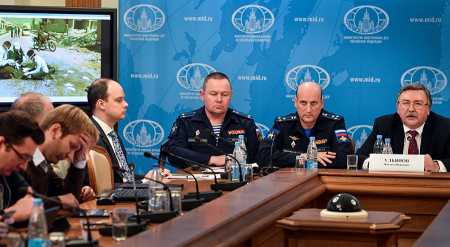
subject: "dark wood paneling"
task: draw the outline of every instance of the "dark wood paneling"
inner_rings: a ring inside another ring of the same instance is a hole
[[[66,7],[75,7],[92,8],[101,8],[101,0],[66,0],[65,3]]]

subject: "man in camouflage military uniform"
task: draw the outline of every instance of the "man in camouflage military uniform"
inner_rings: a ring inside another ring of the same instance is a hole
[[[311,82],[304,82],[298,86],[294,104],[298,112],[281,117],[277,117],[274,123],[272,133],[272,140],[265,140],[261,147],[258,157],[258,164],[265,166],[270,165],[270,159],[272,159],[274,165],[281,167],[293,167],[295,163],[295,157],[300,154],[306,153],[309,142],[309,137],[314,135],[316,144],[318,148],[318,156],[319,168],[346,168],[346,155],[352,152],[352,145],[347,133],[343,117],[323,110],[322,88],[317,83]]]
[[[218,72],[213,72],[206,77],[200,93],[204,106],[191,112],[181,114],[173,125],[172,130],[167,142],[162,147],[162,153],[167,153],[169,156],[169,161],[174,165],[181,168],[189,166],[189,163],[172,156],[169,154],[173,154],[203,164],[213,166],[224,166],[226,161],[226,156],[223,154],[232,154],[234,147],[234,142],[239,140],[238,136],[243,134],[247,150],[247,162],[252,163],[256,161],[256,155],[259,143],[256,132],[256,126],[254,120],[247,116],[229,108],[232,94],[231,84],[229,79],[225,74]],[[211,147],[212,144],[215,148]]]

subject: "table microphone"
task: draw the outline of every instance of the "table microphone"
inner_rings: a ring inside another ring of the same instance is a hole
[[[207,202],[212,200],[222,195],[222,191],[201,192],[199,190],[199,186],[197,178],[190,172],[185,169],[180,169],[184,172],[188,174],[192,177],[194,178],[195,186],[196,190],[195,193],[189,193],[184,196],[185,199],[190,199],[201,200],[203,204],[203,202]],[[166,150],[162,150],[161,152],[163,152],[176,158],[178,158],[184,161],[189,162],[191,161],[175,155],[174,155],[170,152]],[[160,161],[162,160],[158,158],[151,153],[149,152],[144,152],[144,156],[148,158],[155,159]],[[164,163],[170,165],[167,161],[163,160],[161,161],[164,162]],[[193,161],[193,163],[197,164],[198,163]]]
[[[72,240],[68,241],[64,246],[89,247],[99,246],[99,245],[98,241],[93,239],[92,236],[91,228],[90,227],[91,225],[89,221],[89,217],[86,212],[87,211],[79,207],[73,207],[72,205],[66,204],[54,198],[32,191],[27,191],[27,195],[28,194],[34,197],[40,198],[45,201],[49,201],[55,203],[61,207],[62,208],[67,207],[71,209],[74,214],[80,214],[81,217],[85,218],[86,222],[87,232],[87,240],[82,239]]]

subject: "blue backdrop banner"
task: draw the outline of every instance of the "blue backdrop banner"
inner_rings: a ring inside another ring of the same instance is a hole
[[[446,116],[450,115],[448,104],[450,90],[447,86],[447,77],[450,73],[450,0],[425,1],[421,0],[368,1],[270,0],[261,1],[229,0],[179,0],[175,1],[156,0],[119,1],[119,81],[123,85],[129,105],[127,117],[119,125],[130,160],[138,164],[137,171],[144,174],[155,162],[144,159],[142,153],[146,150],[158,155],[160,146],[167,138],[173,122],[180,113],[190,111],[203,105],[199,98],[199,90],[206,75],[213,71],[221,71],[230,76],[233,88],[232,107],[242,112],[252,115],[263,133],[267,133],[275,117],[295,111],[292,101],[298,84],[309,79],[319,83],[324,90],[325,108],[344,117],[358,148],[370,132],[374,117],[395,111],[396,94],[402,85],[419,82],[426,84],[432,93],[434,111]]]

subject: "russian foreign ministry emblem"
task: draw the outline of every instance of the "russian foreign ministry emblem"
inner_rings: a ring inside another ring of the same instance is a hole
[[[232,18],[232,23],[235,28],[244,33],[249,34],[256,34],[265,32],[273,26],[275,19],[273,14],[270,10],[263,6],[257,5],[246,5],[239,8],[233,13]]]
[[[389,16],[386,11],[378,7],[370,5],[361,5],[353,8],[346,13],[344,17],[344,23],[348,30],[361,35],[369,35],[378,33],[384,30],[388,26],[389,22]]]
[[[131,29],[137,32],[144,33],[149,33],[153,32],[162,28],[165,22],[165,16],[162,10],[157,7],[153,5],[145,4],[140,4],[132,7],[127,10],[124,15],[124,21],[126,26]]]
[[[407,70],[401,77],[401,84],[403,87],[410,84],[421,84],[427,87],[432,95],[436,94],[442,91],[446,88],[447,84],[447,76],[440,70],[436,68],[428,66],[419,66]]]
[[[157,145],[161,143],[164,137],[164,130],[160,124],[154,121],[140,119],[142,120],[136,120],[129,123],[124,127],[123,133],[126,141],[135,146],[141,148],[148,148]]]
[[[368,125],[356,125],[354,126],[353,126],[347,130],[348,133],[351,137],[355,146],[355,151],[359,149],[361,147],[368,137],[372,130],[372,126]]]
[[[197,63],[193,63],[184,66],[178,70],[176,78],[179,85],[184,88],[191,91],[198,91],[202,88],[204,78],[209,74],[216,71],[213,67],[207,64]]]
[[[304,82],[315,82],[319,84],[323,91],[329,85],[330,81],[330,76],[328,72],[324,69],[318,66],[314,65],[300,65],[295,67],[288,72],[286,76],[285,81],[288,87],[295,91],[297,90],[298,85]]]

